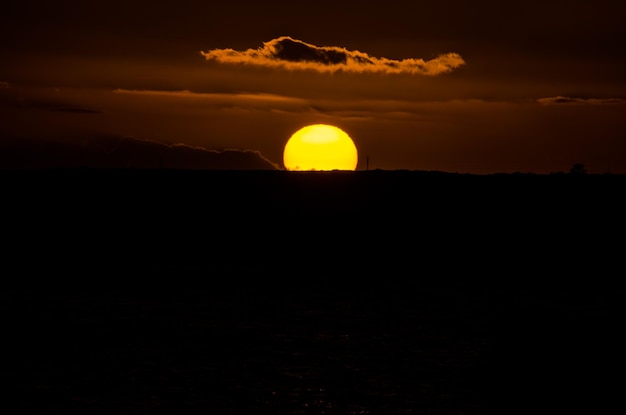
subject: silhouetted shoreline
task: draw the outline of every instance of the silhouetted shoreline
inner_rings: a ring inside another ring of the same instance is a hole
[[[277,204],[294,202],[301,198],[310,202],[331,203],[350,199],[365,206],[369,203],[378,202],[377,198],[390,197],[389,202],[381,200],[381,204],[413,200],[417,198],[437,195],[445,202],[466,195],[468,204],[497,202],[501,196],[522,196],[531,199],[547,196],[552,203],[578,197],[591,208],[598,203],[621,204],[619,196],[626,181],[626,175],[611,174],[529,173],[497,173],[484,175],[435,171],[383,170],[358,171],[292,172],[273,170],[185,170],[163,169],[85,169],[0,170],[1,183],[7,194],[29,198],[46,197],[59,201],[62,196],[68,200],[85,196],[132,197],[134,202],[147,203],[157,200],[167,202],[172,196],[182,196],[194,201],[203,196],[228,196],[231,203],[246,200]]]
[[[556,279],[569,273],[583,276],[593,272],[605,279],[615,275],[621,265],[622,234],[624,230],[626,175],[560,174],[504,174],[482,175],[418,171],[295,172],[275,171],[229,171],[56,169],[36,171],[1,171],[0,178],[4,196],[3,212],[8,221],[4,235],[11,241],[8,258],[32,267],[40,264],[26,259],[32,252],[48,260],[51,268],[61,257],[86,258],[99,265],[93,270],[123,266],[141,269],[189,269],[190,273],[208,268],[232,275],[278,271],[285,260],[308,261],[299,272],[317,276],[329,269],[344,269],[346,273],[366,274],[372,272],[400,275],[417,264],[426,269],[452,270],[462,262],[467,269],[479,269],[486,279],[508,268],[513,278],[539,278],[546,273]],[[329,254],[313,262],[307,256],[321,249]],[[76,264],[65,260],[61,264]]]

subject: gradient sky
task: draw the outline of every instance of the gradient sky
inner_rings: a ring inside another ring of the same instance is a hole
[[[467,173],[527,172],[540,173],[567,171],[575,163],[582,163],[590,173],[626,173],[626,3],[616,0],[576,1],[395,1],[375,2],[324,0],[313,2],[233,0],[229,2],[120,0],[100,1],[58,0],[53,2],[7,0],[0,14],[0,167],[36,167],[42,165],[79,165],[214,168],[282,168],[282,151],[290,135],[307,124],[324,123],[339,126],[355,140],[360,156],[358,170],[364,170],[367,155],[370,169],[434,170]]]

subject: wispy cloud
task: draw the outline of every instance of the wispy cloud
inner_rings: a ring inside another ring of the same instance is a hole
[[[0,101],[0,105],[23,109],[31,109],[55,112],[82,114],[102,114],[101,110],[78,103],[79,99],[61,91],[55,88],[32,88],[16,87],[11,85],[7,82],[0,82]]]
[[[161,90],[139,90],[115,89],[112,94],[121,95],[126,95],[140,99],[144,98],[151,99],[157,99],[166,102],[170,102],[175,101],[181,104],[185,103],[187,108],[211,108],[215,109],[220,108],[242,108],[262,110],[297,111],[305,111],[309,109],[309,102],[305,99],[276,94],[262,93],[234,92],[227,93],[199,92],[195,92],[187,90],[177,90],[173,91]]]
[[[581,98],[562,96],[551,97],[541,98],[537,99],[537,102],[543,105],[609,105],[622,104],[626,103],[626,100],[619,98]]]
[[[456,100],[424,101],[412,99],[332,99],[315,97],[311,98],[300,98],[277,94],[232,92],[225,93],[203,92],[197,92],[186,90],[140,90],[114,89],[113,94],[139,98],[143,97],[161,101],[169,108],[173,105],[180,107],[180,103],[184,102],[189,103],[188,109],[194,108],[229,109],[235,108],[256,111],[267,111],[297,113],[303,114],[307,113],[318,116],[338,117],[342,119],[400,119],[404,120],[421,119],[426,114],[434,114],[443,112],[466,111],[472,108],[489,108],[502,107],[507,104],[502,101],[486,101],[478,99],[460,99]],[[178,100],[176,104],[172,104],[171,100]]]
[[[115,94],[142,95],[181,98],[212,100],[218,100],[222,101],[235,99],[245,101],[272,103],[302,103],[302,99],[282,95],[263,93],[212,93],[194,92],[187,90],[137,90],[121,89],[119,88],[112,91]]]
[[[292,70],[313,70],[324,73],[331,73],[339,71],[357,73],[402,74],[419,75],[437,75],[450,72],[466,63],[458,53],[449,53],[440,55],[430,60],[411,58],[398,60],[381,57],[374,57],[359,51],[336,46],[317,46],[287,36],[283,36],[263,43],[262,48],[239,51],[231,49],[215,49],[200,53],[208,60],[231,64],[245,64]]]

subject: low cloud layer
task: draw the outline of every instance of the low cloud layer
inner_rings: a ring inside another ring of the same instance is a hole
[[[317,46],[287,36],[283,36],[263,43],[262,48],[239,51],[231,49],[215,49],[200,53],[209,61],[230,64],[245,64],[291,70],[313,70],[324,73],[331,73],[339,71],[357,73],[402,74],[419,75],[437,75],[450,72],[466,63],[458,53],[447,53],[430,60],[413,58],[397,60],[381,57],[372,57],[365,53],[336,46]]]
[[[294,108],[306,108],[308,104],[305,99],[275,94],[261,93],[242,93],[238,92],[226,93],[210,93],[194,92],[187,90],[170,91],[156,90],[138,90],[116,89],[111,92],[117,95],[127,95],[133,97],[146,97],[172,101],[173,100],[185,101],[188,104],[203,107],[221,108],[230,107],[276,109],[290,110]]]
[[[543,105],[607,105],[622,104],[626,103],[626,100],[618,98],[581,98],[561,96],[554,97],[541,98],[536,101]]]
[[[6,169],[41,168],[157,168],[211,170],[274,170],[280,168],[257,151],[229,149],[218,151],[181,144],[165,144],[150,140],[127,137],[90,137],[80,141],[64,142],[48,139],[14,139],[0,142],[0,168]]]

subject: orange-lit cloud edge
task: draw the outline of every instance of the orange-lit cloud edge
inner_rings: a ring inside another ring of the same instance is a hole
[[[372,57],[366,53],[337,46],[318,46],[287,36],[282,36],[266,42],[259,48],[239,51],[230,48],[201,51],[206,60],[229,64],[244,64],[291,70],[312,70],[324,73],[333,73],[339,71],[355,73],[403,74],[416,75],[437,75],[450,72],[466,63],[458,53],[447,53],[430,60],[411,58],[398,60],[381,57]]]

